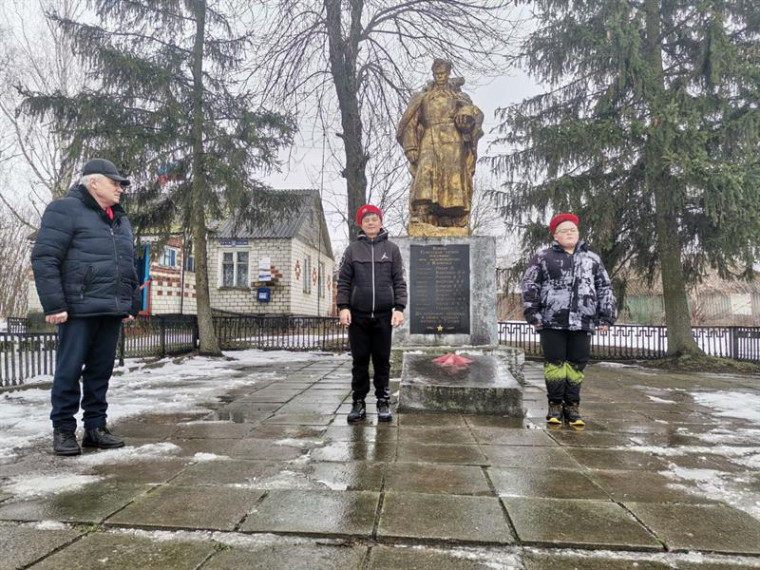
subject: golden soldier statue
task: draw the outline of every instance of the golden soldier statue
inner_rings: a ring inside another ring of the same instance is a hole
[[[461,77],[450,79],[451,62],[437,58],[432,65],[433,79],[422,92],[413,97],[399,124],[396,138],[404,149],[413,178],[410,195],[411,216],[408,231],[411,236],[455,236],[468,235],[468,224],[472,199],[473,183],[478,141],[482,135],[483,114],[461,90],[464,81]]]

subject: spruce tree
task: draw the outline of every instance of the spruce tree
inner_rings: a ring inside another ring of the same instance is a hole
[[[572,211],[580,215],[588,236],[613,272],[624,266],[652,281],[659,270],[663,285],[669,354],[673,356],[700,352],[692,337],[686,289],[713,268],[723,277],[752,277],[753,262],[758,260],[760,225],[760,23],[756,3],[739,0],[611,0],[603,2],[568,2],[564,0],[539,0],[532,3],[537,28],[526,37],[522,50],[524,66],[549,90],[501,111],[500,139],[514,150],[493,158],[492,168],[507,181],[499,195],[503,212],[513,227],[524,226],[526,254],[546,240],[546,219],[552,212]]]
[[[257,171],[274,166],[278,149],[292,140],[294,122],[285,114],[252,108],[250,93],[243,91],[240,70],[253,36],[243,28],[241,14],[232,11],[235,2],[207,0],[93,0],[90,21],[75,21],[50,15],[72,39],[72,45],[98,86],[69,96],[59,93],[27,93],[26,109],[36,117],[52,116],[71,133],[72,141],[67,150],[73,156],[108,156],[133,179],[132,203],[128,205],[138,227],[167,231],[176,226],[190,230],[195,256],[198,322],[201,354],[220,354],[210,307],[206,239],[209,220],[231,217],[253,226],[284,205],[277,193],[268,192],[255,177]]]

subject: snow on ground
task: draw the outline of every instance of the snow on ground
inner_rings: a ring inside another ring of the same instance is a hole
[[[142,364],[138,359],[128,359],[125,363],[125,373],[113,377],[108,393],[109,407],[109,423],[148,412],[157,413],[174,413],[192,411],[207,411],[203,403],[214,402],[217,398],[233,389],[276,377],[277,371],[264,369],[260,372],[239,369],[246,367],[305,363],[322,358],[335,358],[327,353],[247,350],[228,352],[228,359],[198,357],[159,361],[158,366]],[[50,408],[50,390],[46,388],[32,389],[0,393],[0,432],[4,435],[0,440],[0,463],[12,460],[17,454],[16,450],[51,438],[52,430],[49,418]],[[81,426],[81,411],[78,418]],[[29,381],[33,385],[36,379]]]
[[[696,403],[706,406],[712,409],[714,414],[721,417],[728,417],[744,419],[760,425],[760,394],[734,391],[735,392],[697,392],[693,394]]]
[[[695,391],[689,393],[695,403],[707,407],[713,416],[745,420],[756,426],[729,429],[718,427],[705,433],[694,433],[684,426],[676,430],[679,434],[689,435],[706,443],[703,445],[682,445],[677,447],[649,446],[623,447],[619,448],[663,457],[694,456],[721,457],[742,468],[744,472],[736,473],[707,469],[687,469],[671,463],[667,470],[660,472],[673,480],[673,486],[712,500],[722,501],[753,516],[760,521],[760,493],[748,490],[753,482],[753,473],[760,471],[760,447],[758,437],[760,433],[760,395],[751,392],[729,391]],[[677,403],[649,396],[652,401],[663,403]]]
[[[178,446],[168,442],[146,444],[138,447],[128,446],[116,449],[106,450],[100,453],[87,454],[76,458],[76,462],[81,465],[91,466],[95,466],[107,464],[122,464],[131,463],[137,460],[153,460],[155,461],[168,459],[173,455],[177,454],[182,449]]]
[[[676,404],[678,403],[676,401],[663,399],[650,395],[646,396],[653,402],[657,403]]]
[[[67,492],[76,490],[87,485],[103,479],[103,477],[68,473],[61,473],[53,475],[23,475],[11,478],[10,482],[3,485],[3,490],[12,494],[18,497],[30,497]]]

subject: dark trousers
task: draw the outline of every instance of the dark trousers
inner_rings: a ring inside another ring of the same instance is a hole
[[[112,316],[71,318],[58,327],[58,345],[56,367],[51,395],[52,409],[50,417],[54,427],[69,430],[76,430],[76,415],[80,407],[80,398],[85,430],[106,425],[106,413],[107,407],[106,394],[113,369],[121,322],[121,318]],[[82,388],[80,393],[80,376],[82,380]]]
[[[591,333],[584,331],[575,331],[548,329],[540,330],[540,337],[544,358],[544,372],[546,383],[548,400],[553,403],[576,403],[580,402],[581,385],[584,377],[583,372],[589,360],[591,343]]]
[[[348,329],[349,341],[353,360],[352,375],[353,400],[364,400],[370,389],[369,378],[369,363],[371,358],[374,371],[374,378],[375,396],[379,399],[389,399],[389,384],[392,329],[391,322],[391,313],[376,313],[374,317],[367,314],[352,313],[352,322]]]

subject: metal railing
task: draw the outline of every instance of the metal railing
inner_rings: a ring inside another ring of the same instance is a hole
[[[223,317],[214,317],[215,330],[222,349],[239,349],[250,348],[296,350],[316,350],[342,352],[348,350],[348,339],[346,330],[340,326],[337,318],[327,317],[266,316],[227,316]]]
[[[197,318],[193,315],[166,315],[162,316],[148,315],[139,317],[134,321],[123,326],[117,351],[117,356],[122,366],[125,357],[159,357],[190,352],[198,347],[198,335]]]
[[[17,386],[22,384],[25,379],[40,375],[52,374],[54,370],[57,344],[57,335],[53,333],[0,333],[0,386]]]
[[[592,338],[591,351],[591,358],[598,360],[644,360],[665,358],[668,347],[666,326],[617,325],[610,328],[608,332],[595,334]],[[707,355],[751,362],[760,363],[760,327],[721,327],[693,326],[692,331],[695,342]],[[539,335],[530,324],[520,321],[499,322],[499,344],[515,346],[523,349],[527,356],[541,357],[542,353]]]
[[[349,350],[347,331],[332,317],[264,316],[214,316],[214,325],[222,350],[254,348],[261,349],[343,351]],[[196,316],[180,315],[142,316],[133,323],[125,326],[118,346],[117,355],[121,363],[126,357],[159,357],[190,352],[198,347],[198,329]],[[40,375],[52,375],[55,370],[56,333],[0,333],[0,386],[20,386],[25,379]],[[592,358],[598,360],[644,360],[662,358],[667,354],[666,327],[660,326],[616,325],[607,332],[592,336]],[[751,362],[760,363],[760,327],[715,327],[697,326],[692,329],[696,343],[709,355]],[[499,322],[499,343],[522,348],[528,356],[541,357],[540,337],[529,324],[519,321]]]

